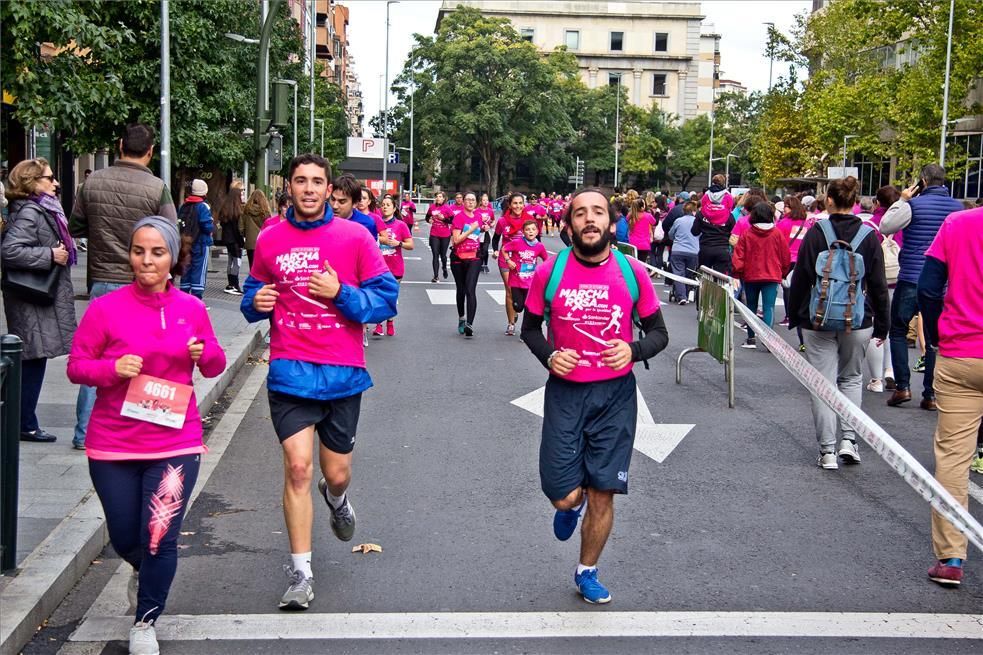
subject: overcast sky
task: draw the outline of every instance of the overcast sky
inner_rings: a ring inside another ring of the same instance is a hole
[[[739,81],[752,90],[766,90],[768,83],[768,60],[763,54],[767,28],[763,25],[763,21],[772,21],[780,31],[788,33],[797,14],[810,11],[812,2],[808,0],[712,0],[701,2],[706,24],[711,22],[721,37],[721,77]],[[355,69],[361,81],[366,122],[382,109],[381,82],[385,67],[385,21],[386,3],[382,0],[342,0],[350,9],[350,48],[355,60]],[[432,35],[441,2],[432,0],[404,0],[390,6],[389,74],[390,82],[398,75],[412,46],[414,33]],[[776,63],[774,74],[775,79],[787,72],[784,65]]]

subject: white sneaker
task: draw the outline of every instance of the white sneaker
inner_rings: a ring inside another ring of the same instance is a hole
[[[127,597],[131,611],[135,611],[138,601],[138,595],[139,573],[136,569],[133,569],[127,585]]]
[[[843,460],[844,464],[859,464],[861,460],[856,444],[856,443],[846,439],[842,439],[839,444],[839,448],[837,453]]]
[[[155,629],[151,623],[138,622],[130,629],[129,638],[129,651],[130,655],[159,655],[160,651],[156,636]]]
[[[835,453],[820,453],[817,463],[821,468],[828,470],[837,470],[838,468],[837,457]]]
[[[866,386],[867,390],[871,392],[880,393],[884,392],[884,385],[883,380],[879,379],[872,379]]]

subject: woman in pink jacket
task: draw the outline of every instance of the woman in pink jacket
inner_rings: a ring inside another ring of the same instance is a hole
[[[148,216],[135,223],[128,254],[135,278],[132,284],[91,302],[75,335],[68,363],[68,378],[73,382],[97,387],[97,396],[85,442],[92,482],[104,508],[111,543],[115,551],[135,569],[128,589],[137,620],[130,632],[130,653],[158,653],[153,624],[164,608],[177,563],[177,538],[203,452],[202,428],[191,380],[196,365],[205,377],[217,377],[227,364],[202,301],[176,288],[169,280],[180,273],[180,237],[175,225],[161,216]]]

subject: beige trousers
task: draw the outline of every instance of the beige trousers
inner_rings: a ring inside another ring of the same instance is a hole
[[[968,508],[969,467],[975,455],[978,431],[983,413],[983,359],[969,358],[950,358],[939,355],[936,361],[934,386],[938,407],[938,422],[934,437],[935,477],[963,506]],[[933,548],[937,559],[967,558],[967,538],[933,509],[931,522]]]

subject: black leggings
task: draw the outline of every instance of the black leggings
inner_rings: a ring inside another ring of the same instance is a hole
[[[136,618],[142,621],[155,621],[164,608],[177,565],[177,541],[188,502],[199,472],[200,456],[195,453],[158,460],[135,460],[115,461],[89,460],[90,476],[105,513],[110,540],[114,550],[139,573],[138,598]]]
[[[528,292],[528,288],[512,287],[511,289],[512,306],[517,315],[524,311],[525,304]]]
[[[481,260],[482,266],[487,267],[489,259],[490,244],[492,239],[490,231],[486,231],[482,240],[480,247],[480,252],[479,256]]]
[[[452,255],[451,262],[451,270],[456,284],[456,302],[459,317],[465,316],[465,306],[467,303],[466,323],[473,326],[476,312],[477,301],[476,288],[481,269],[480,259],[461,260]]]
[[[433,274],[436,279],[441,269],[446,271],[447,265],[447,257],[448,249],[450,245],[451,237],[443,237],[429,236],[429,245],[432,251],[432,258]]]

